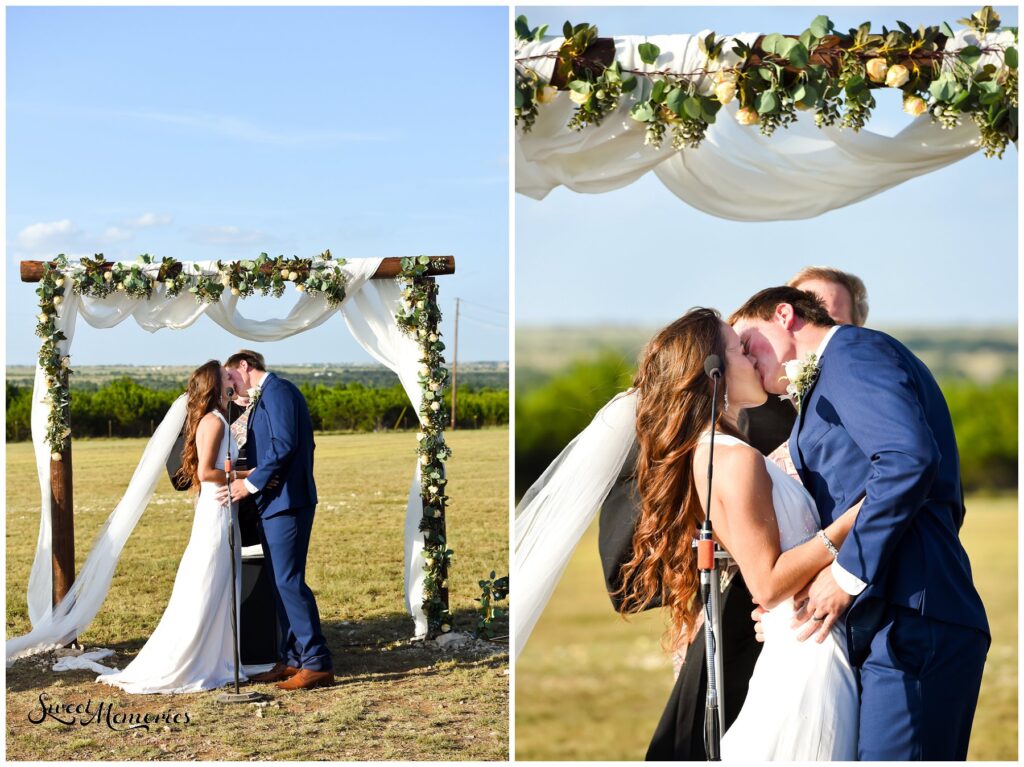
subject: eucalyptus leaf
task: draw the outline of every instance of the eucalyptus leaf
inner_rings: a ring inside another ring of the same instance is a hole
[[[977,46],[969,45],[960,50],[958,54],[962,61],[969,66],[973,68],[981,56],[981,51]]]
[[[638,52],[642,61],[646,64],[650,65],[655,63],[660,54],[660,49],[656,44],[644,42],[638,46]]]
[[[772,114],[779,105],[778,99],[773,91],[764,91],[757,98],[755,108],[759,115]]]
[[[826,15],[818,15],[811,23],[809,29],[817,38],[822,38],[829,34],[833,28],[833,24]]]
[[[621,88],[622,92],[629,93],[633,91],[636,87],[638,82],[635,76],[630,74],[622,79]]]
[[[940,30],[945,36],[951,38],[955,36],[953,31],[947,22],[943,22],[940,26]]]
[[[1010,47],[1005,50],[1004,57],[1004,61],[1007,67],[1014,69],[1018,69],[1018,50],[1014,47]]]
[[[662,103],[668,83],[664,79],[660,79],[655,82],[652,90],[651,101],[658,103]]]
[[[673,88],[665,95],[665,105],[671,110],[678,115],[682,116],[684,102],[687,98],[686,90],[679,88]]]
[[[697,97],[688,97],[683,104],[683,108],[688,116],[695,120],[701,119],[702,112],[700,99]]]
[[[631,110],[630,113],[631,118],[639,122],[649,122],[653,120],[655,115],[655,110],[650,101],[638,102]]]

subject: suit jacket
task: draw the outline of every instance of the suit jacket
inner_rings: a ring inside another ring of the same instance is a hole
[[[255,495],[256,507],[262,517],[269,517],[287,510],[316,505],[318,499],[313,476],[313,460],[314,444],[312,423],[304,397],[295,385],[270,372],[261,385],[261,394],[248,420],[246,449],[249,463],[255,466],[247,481],[261,491]],[[265,488],[271,477],[277,477],[280,483],[273,489]]]
[[[862,662],[887,604],[898,605],[942,621],[989,631],[986,614],[973,583],[969,560],[957,534],[965,516],[958,453],[948,406],[930,371],[907,348],[885,333],[852,326],[839,326],[822,356],[817,377],[806,394],[789,443],[794,464],[816,504],[823,528],[866,493],[866,500],[839,554],[838,565],[868,585],[855,600],[847,616],[851,661]]]

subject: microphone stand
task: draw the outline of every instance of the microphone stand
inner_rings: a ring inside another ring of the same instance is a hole
[[[217,701],[223,703],[237,703],[258,701],[264,698],[262,694],[254,691],[242,693],[239,689],[240,662],[239,651],[239,631],[237,621],[237,599],[236,590],[237,578],[235,556],[234,517],[234,504],[230,494],[230,487],[233,476],[230,452],[230,440],[232,439],[229,425],[229,451],[224,462],[224,469],[229,492],[228,499],[228,539],[231,558],[231,606],[230,623],[232,631],[234,667],[234,692],[225,692],[217,695]]]
[[[721,761],[720,749],[723,726],[724,697],[719,685],[723,677],[723,663],[720,651],[722,635],[721,617],[722,613],[720,571],[719,560],[729,557],[714,541],[711,519],[711,497],[718,380],[722,374],[715,363],[707,372],[713,383],[710,443],[707,480],[706,516],[694,545],[697,550],[697,564],[700,575],[701,598],[704,605],[705,656],[707,671],[707,690],[705,712],[705,748],[709,761]]]

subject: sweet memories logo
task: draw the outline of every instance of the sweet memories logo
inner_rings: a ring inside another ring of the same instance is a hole
[[[91,698],[84,703],[55,702],[47,692],[39,693],[39,706],[28,713],[28,720],[34,724],[40,724],[49,719],[71,726],[105,725],[114,731],[140,729],[149,730],[151,725],[170,724],[187,724],[191,721],[188,712],[177,713],[172,711],[158,713],[148,712],[115,711],[114,704],[106,701],[101,701],[95,704]]]

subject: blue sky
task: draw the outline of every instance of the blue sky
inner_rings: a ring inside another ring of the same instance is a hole
[[[867,284],[871,306],[870,324],[877,326],[1017,324],[1017,149],[1011,145],[1002,160],[988,159],[979,154],[864,201],[804,222],[739,223],[714,218],[686,206],[650,174],[627,188],[596,196],[557,189],[540,202],[516,194],[516,312],[518,325],[662,324],[694,305],[712,305],[729,311],[762,287],[781,283],[805,264],[829,264],[859,274]],[[877,30],[900,19],[912,25],[955,22],[979,7],[669,7],[522,7],[532,27],[546,22],[556,34],[564,21],[596,23],[602,35],[691,33],[710,28],[720,34],[768,32],[800,33],[818,13],[826,13],[843,31],[870,19]],[[880,101],[870,128],[891,135],[912,119],[901,112],[898,98],[892,92]],[[1005,26],[1017,25],[1017,8],[996,6]],[[572,302],[565,300],[565,285],[574,285]]]
[[[464,298],[458,356],[464,360],[508,360],[508,37],[506,8],[17,8],[7,8],[7,364],[30,364],[36,357],[34,286],[19,282],[17,261],[68,253],[132,259],[142,252],[188,260],[250,258],[260,253],[312,256],[329,247],[335,255],[349,258],[427,254],[455,254],[458,273],[441,281],[441,303],[450,339],[454,296]],[[203,317],[190,330],[145,333],[131,321],[102,332],[80,322],[73,347],[76,364],[188,364],[232,352],[242,344]],[[281,343],[258,345],[270,362],[367,362],[340,319]],[[284,300],[249,298],[241,311],[256,318],[284,315],[297,293]]]

